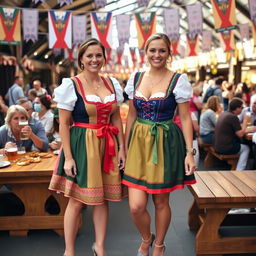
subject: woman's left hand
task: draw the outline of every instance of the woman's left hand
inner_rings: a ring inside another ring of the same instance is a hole
[[[125,166],[125,162],[126,158],[125,155],[125,151],[123,147],[119,149],[118,156],[118,162],[119,168],[120,170],[124,168]]]
[[[193,174],[197,169],[194,158],[192,153],[187,153],[186,157],[185,158],[185,175],[188,175],[186,176]]]

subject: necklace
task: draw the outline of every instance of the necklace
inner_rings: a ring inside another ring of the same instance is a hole
[[[100,82],[98,84],[94,85],[91,83],[92,87],[97,91],[100,87],[101,89],[102,83],[101,85],[102,81],[100,77]],[[86,82],[86,84],[90,85],[88,81],[85,76],[83,76]]]
[[[155,80],[157,79],[152,79],[151,75],[149,74],[148,73],[148,77],[150,80],[150,86],[151,88],[155,87],[160,84],[165,77],[165,76],[168,71],[169,70],[165,70],[162,74],[160,78],[161,79]]]

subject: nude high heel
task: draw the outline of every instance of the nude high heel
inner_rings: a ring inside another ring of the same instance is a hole
[[[142,243],[149,244],[149,247],[152,247],[153,243],[155,239],[155,236],[152,232],[150,238],[146,240],[142,238],[141,237]],[[144,254],[138,251],[137,256],[149,256],[149,254]]]
[[[162,252],[162,256],[164,256],[164,254],[166,247],[165,243],[164,243],[160,245],[157,245],[155,242],[154,247],[159,248],[163,248]]]

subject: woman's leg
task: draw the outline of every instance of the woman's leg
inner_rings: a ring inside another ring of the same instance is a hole
[[[128,189],[129,195],[129,205],[132,219],[141,235],[141,236],[143,240],[140,246],[139,251],[143,254],[148,255],[148,253],[149,247],[151,243],[150,221],[150,216],[147,210],[148,194],[145,192],[134,188],[130,188]]]
[[[80,202],[74,199],[70,198],[65,212],[64,219],[64,226],[65,244],[66,248],[65,249],[65,256],[74,256],[75,254],[75,240],[78,230],[80,218],[80,213],[83,206],[84,205]]]
[[[156,234],[156,238],[155,242],[156,246],[154,248],[153,252],[153,256],[158,256],[163,255],[164,247],[165,246],[163,246],[165,237],[170,224],[171,218],[171,211],[169,203],[169,193],[165,193],[161,194],[157,194],[153,195],[153,200],[155,207],[155,218]]]
[[[108,218],[108,204],[105,200],[104,204],[100,205],[94,206],[93,211],[93,218],[95,233],[95,242],[94,246],[96,253],[97,251],[97,256],[104,256],[105,254],[104,244],[106,235]]]

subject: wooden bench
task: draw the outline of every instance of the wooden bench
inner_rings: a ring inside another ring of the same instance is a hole
[[[232,237],[221,236],[219,230],[230,209],[235,208],[256,208],[256,171],[197,171],[195,175],[197,183],[188,187],[194,197],[194,201],[189,211],[188,223],[191,230],[192,229],[197,230],[196,239],[196,255],[201,256],[205,255],[218,256],[225,254],[256,253],[256,235],[249,236],[239,235],[239,231],[236,233],[232,233]]]
[[[226,155],[224,154],[219,154],[215,152],[213,147],[211,146],[207,148],[208,153],[207,154],[204,160],[204,167],[206,168],[210,168],[214,167],[214,159],[219,159],[219,160],[227,162],[230,166],[230,169],[235,171],[239,157],[239,154]]]

